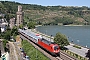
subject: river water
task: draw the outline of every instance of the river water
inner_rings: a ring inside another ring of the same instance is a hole
[[[65,35],[66,35],[66,36],[70,42],[72,41],[76,44],[83,46],[86,46],[90,48],[90,26],[39,26],[41,27],[37,27],[37,30],[42,33],[49,35],[51,35],[55,36],[57,32],[59,32]]]

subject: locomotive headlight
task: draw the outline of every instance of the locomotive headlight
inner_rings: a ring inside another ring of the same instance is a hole
[[[54,52],[55,52],[55,51],[54,50]]]

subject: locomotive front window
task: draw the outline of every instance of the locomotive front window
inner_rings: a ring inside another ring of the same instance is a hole
[[[58,46],[56,46],[55,45],[54,50],[57,50],[58,48]]]

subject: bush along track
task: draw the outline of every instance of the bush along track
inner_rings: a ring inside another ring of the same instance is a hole
[[[81,49],[81,47],[77,45],[72,46],[79,49]]]
[[[30,58],[32,60],[49,60],[49,58],[48,58],[44,55],[38,50],[27,41],[25,40],[23,40],[22,43],[22,47],[26,53]]]
[[[71,56],[72,56],[78,59],[79,60],[87,60],[87,58],[81,56],[68,50],[62,50],[65,52]]]

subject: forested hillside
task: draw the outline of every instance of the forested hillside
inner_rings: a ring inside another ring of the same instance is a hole
[[[5,18],[9,21],[10,18],[15,17],[16,17],[16,14],[18,5],[22,5],[24,13],[24,18],[25,22],[30,21],[34,21],[38,23],[39,24],[55,25],[59,24],[60,25],[67,25],[71,24],[80,25],[90,25],[90,8],[89,8],[85,6],[80,7],[66,6],[45,6],[30,4],[24,4],[16,2],[8,1],[1,1],[0,4],[0,13],[1,13],[5,14]]]

